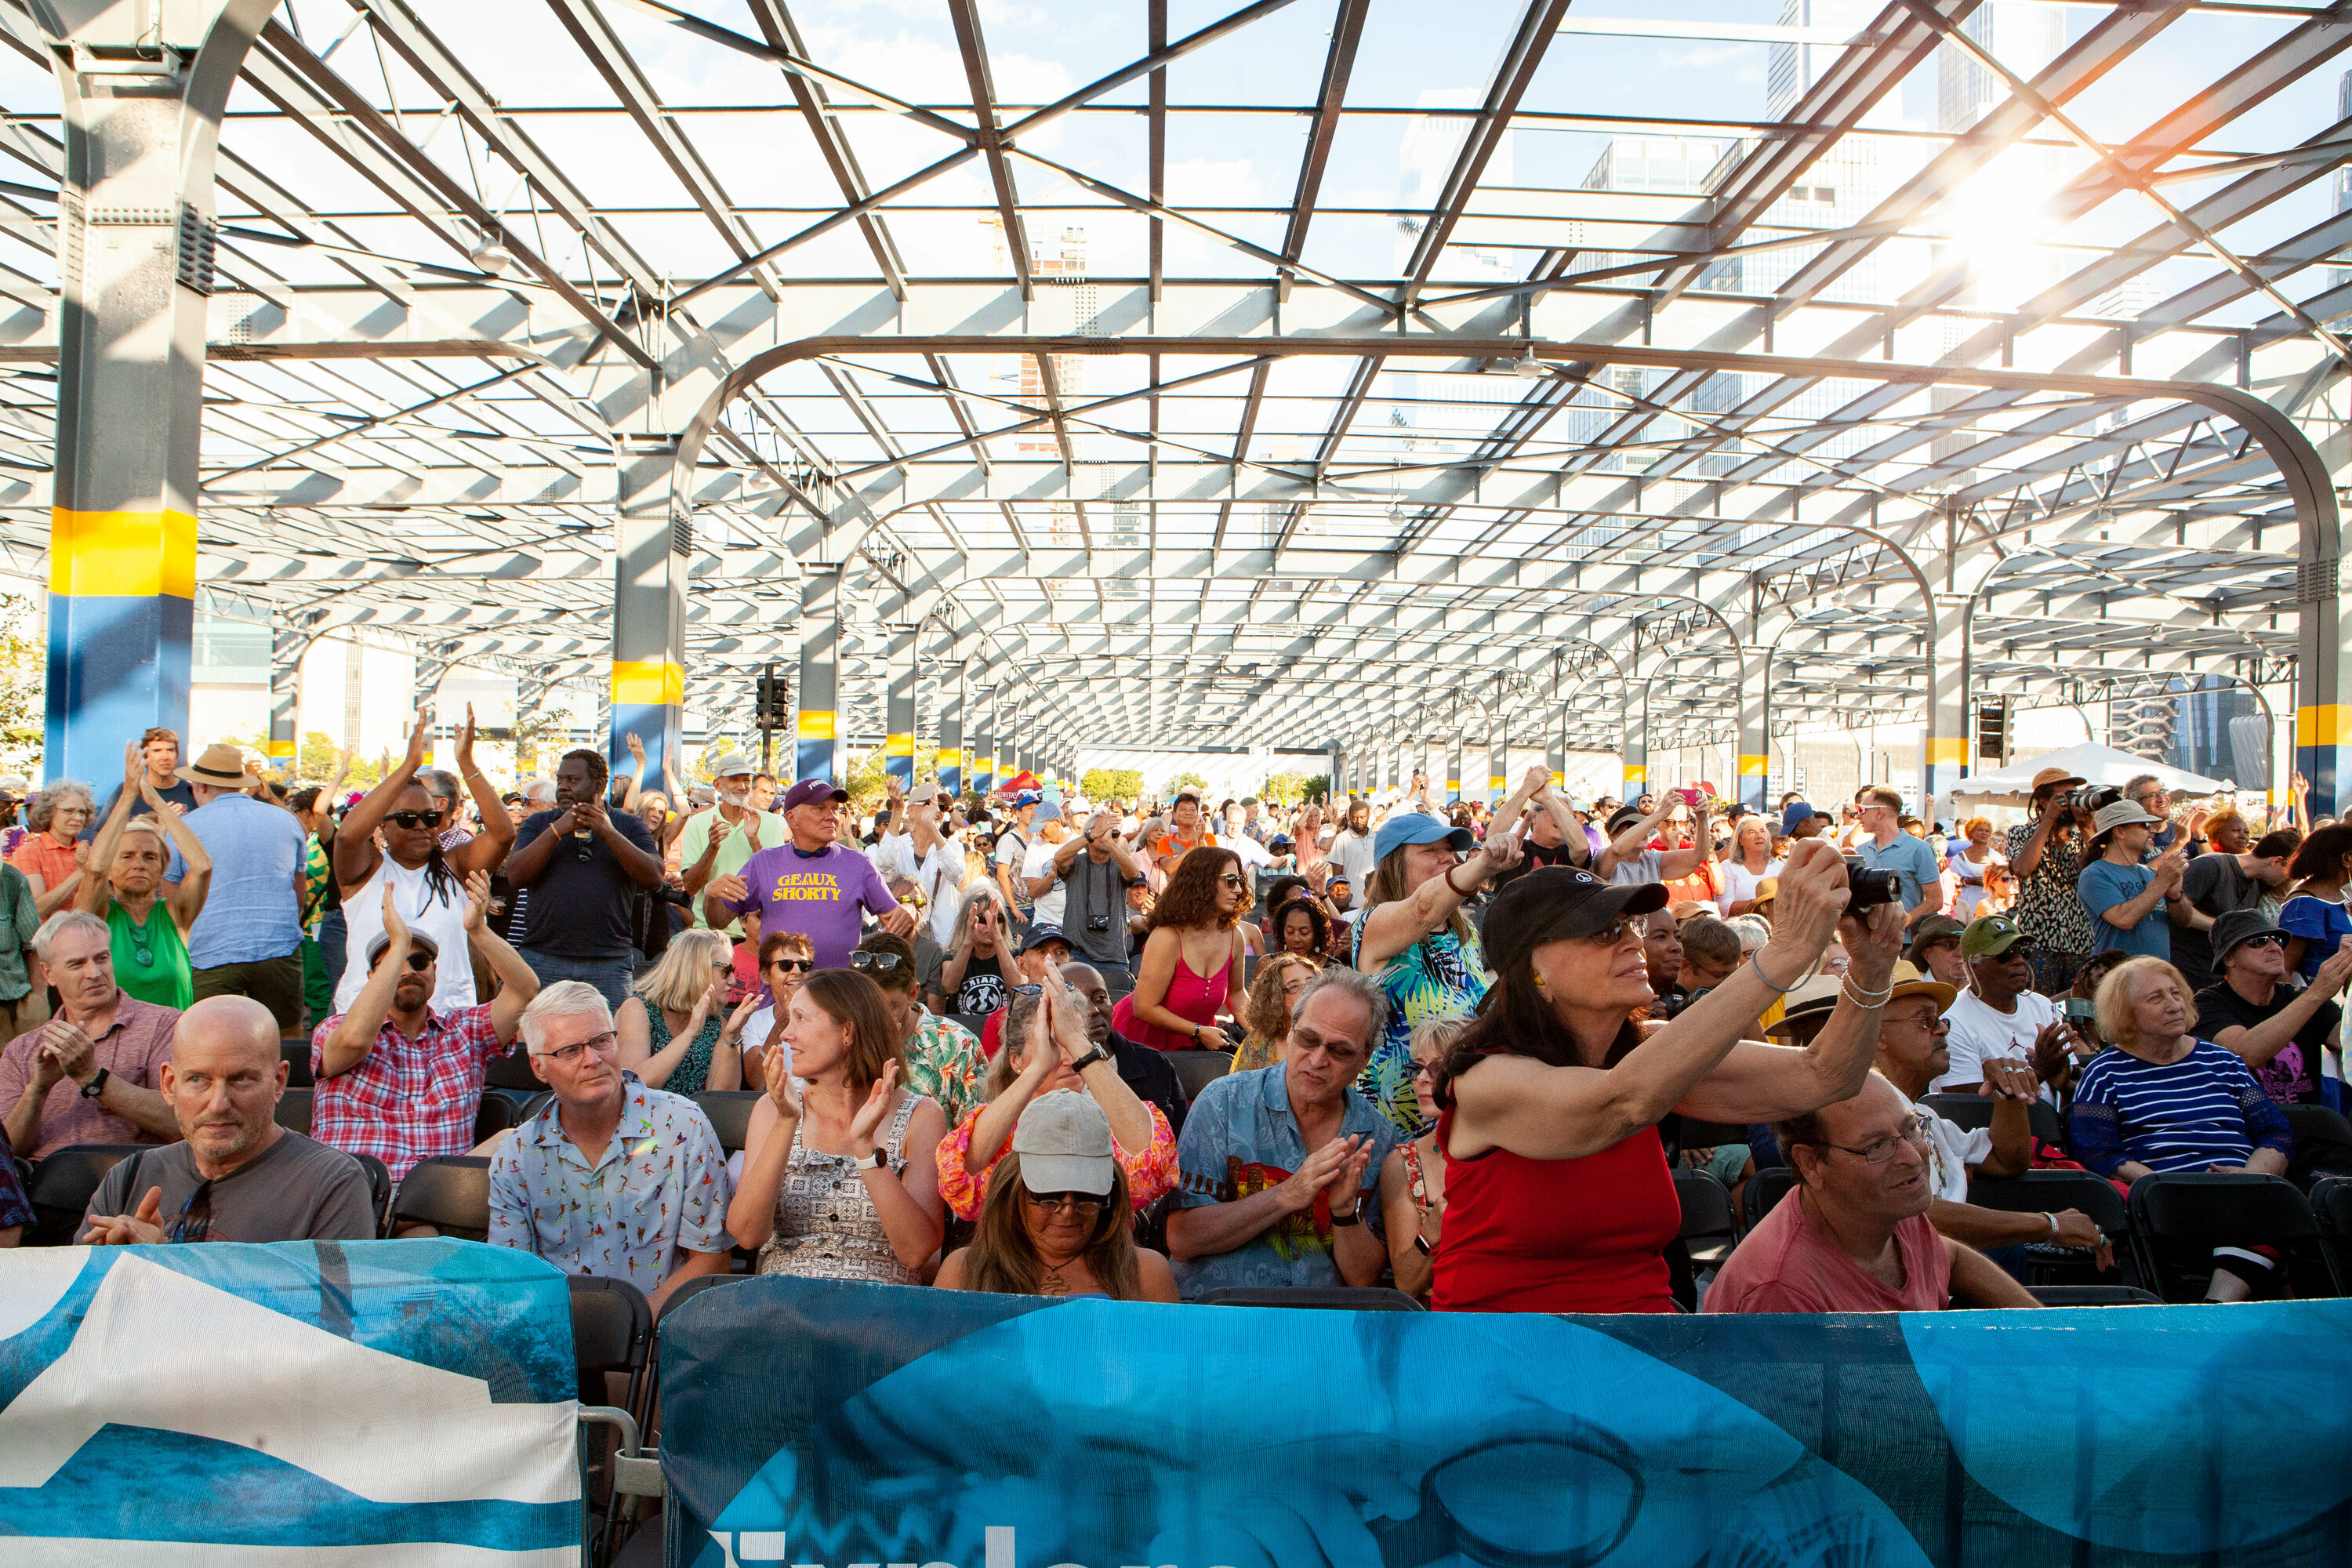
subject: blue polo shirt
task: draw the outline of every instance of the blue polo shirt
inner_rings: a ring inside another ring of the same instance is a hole
[[[305,869],[309,842],[307,831],[289,811],[240,794],[226,794],[184,816],[185,825],[203,844],[214,865],[205,905],[186,939],[189,963],[195,970],[274,959],[297,952],[302,934],[296,879]]]
[[[1923,902],[1925,885],[1939,879],[1940,874],[1932,849],[1922,840],[1906,832],[1898,832],[1891,843],[1882,848],[1871,838],[1864,837],[1854,850],[1868,868],[1894,871],[1898,879],[1903,907],[1907,910]]]
[[[1178,1209],[1236,1201],[1282,1184],[1303,1163],[1307,1152],[1287,1098],[1286,1066],[1277,1066],[1216,1078],[1193,1100],[1179,1142],[1177,1180],[1171,1202]],[[1313,1210],[1287,1217],[1233,1252],[1171,1264],[1181,1294],[1188,1300],[1220,1288],[1327,1287],[1344,1285],[1335,1260],[1328,1206],[1319,1201]],[[1400,1135],[1393,1123],[1352,1088],[1347,1090],[1339,1136],[1370,1136],[1373,1146],[1359,1200],[1360,1212],[1377,1235],[1383,1233],[1378,1196],[1379,1172]]]

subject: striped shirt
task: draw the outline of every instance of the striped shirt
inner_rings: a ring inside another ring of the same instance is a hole
[[[2136,1162],[2159,1173],[2243,1165],[2257,1148],[2273,1149],[2291,1158],[2294,1140],[2285,1118],[2236,1055],[2200,1038],[2186,1058],[2159,1066],[2110,1047],[2097,1054],[2084,1071],[2070,1107],[2075,1155],[2087,1168],[2111,1177],[2125,1162]]]

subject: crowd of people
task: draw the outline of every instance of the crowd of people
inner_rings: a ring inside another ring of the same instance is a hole
[[[1224,1290],[1391,1285],[1440,1310],[1673,1310],[1678,1166],[1709,1171],[1733,1192],[1780,1166],[1790,1187],[1693,1292],[1709,1312],[2028,1307],[2029,1248],[2111,1266],[2107,1238],[2075,1208],[2027,1215],[1970,1203],[1973,1182],[2060,1167],[2126,1184],[2147,1173],[2226,1168],[2305,1180],[2352,1167],[2330,1062],[2352,973],[2352,824],[2256,824],[2227,804],[2177,811],[2154,774],[2109,790],[2045,769],[2018,826],[1922,822],[1884,784],[1825,812],[1791,795],[1768,814],[1688,789],[1583,801],[1538,766],[1496,805],[1442,800],[1428,780],[1343,801],[1089,800],[1022,774],[982,798],[893,784],[869,816],[830,780],[778,781],[731,752],[708,758],[709,784],[653,789],[585,749],[506,789],[478,765],[469,711],[441,770],[421,711],[403,758],[366,792],[276,784],[228,744],[186,763],[168,730],[134,739],[106,805],[69,780],[32,794],[1,864],[0,1241],[26,1223],[21,1166],[78,1143],[136,1144],[89,1205],[88,1243],[351,1238],[376,1233],[360,1155],[400,1179],[435,1155],[489,1156],[488,1242],[639,1286],[657,1305],[688,1279],[738,1269],[952,1289],[1177,1301]],[[2263,1247],[2221,1247],[2208,1259],[2213,1300],[2277,1295],[2287,1283]],[[521,1125],[477,1140],[487,1075],[510,1058],[547,1097]],[[314,1089],[309,1135],[276,1124],[289,1037],[307,1038]],[[725,1148],[696,1094],[756,1092],[740,1150]],[[1231,1053],[1188,1094],[1174,1063],[1199,1051]],[[1954,1091],[1992,1102],[1965,1129],[1935,1109]]]

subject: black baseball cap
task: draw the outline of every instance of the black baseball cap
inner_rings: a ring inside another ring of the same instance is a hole
[[[1630,914],[1646,914],[1667,906],[1667,889],[1655,882],[1612,886],[1588,870],[1566,866],[1538,867],[1514,879],[1492,897],[1480,927],[1482,943],[1491,967],[1500,974],[1540,944],[1592,934]]]

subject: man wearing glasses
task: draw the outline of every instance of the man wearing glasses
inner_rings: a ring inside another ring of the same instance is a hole
[[[312,1136],[347,1152],[370,1154],[382,1161],[395,1181],[427,1156],[465,1153],[471,1147],[488,1058],[505,1053],[514,1040],[521,1014],[540,990],[540,980],[520,954],[484,923],[490,878],[478,870],[467,884],[463,931],[501,984],[491,1003],[446,1011],[434,1003],[443,954],[436,940],[406,925],[387,886],[379,907],[383,928],[365,953],[364,980],[350,1011],[322,1023],[314,1034],[311,1054],[315,1083]],[[446,955],[449,964],[467,966],[467,953],[463,948]]]
[[[1800,1183],[1740,1243],[1706,1292],[1702,1310],[1708,1313],[1942,1310],[1951,1307],[2032,1307],[2038,1304],[2024,1289],[1981,1254],[1938,1233],[1927,1215],[1937,1196],[1927,1130],[1908,1100],[1888,1080],[1873,1073],[1856,1097],[1775,1126],[1774,1132]]]
[[[765,933],[779,930],[796,931],[809,937],[819,968],[843,967],[859,937],[863,914],[872,913],[885,930],[903,937],[912,932],[915,918],[891,896],[868,856],[837,843],[838,806],[848,799],[847,792],[825,780],[801,780],[783,798],[787,841],[752,855],[739,874],[715,877],[705,889],[703,901],[709,923],[718,927],[740,915],[746,941],[757,944]]]
[[[489,1243],[530,1251],[567,1273],[627,1280],[647,1296],[656,1314],[677,1287],[693,1278],[727,1272],[732,1247],[724,1225],[729,1189],[724,1154],[708,1117],[691,1100],[649,1088],[620,1066],[612,1014],[596,988],[579,981],[551,984],[520,1015],[520,1026],[532,1071],[553,1092],[552,1101],[500,1144],[489,1165]]]

